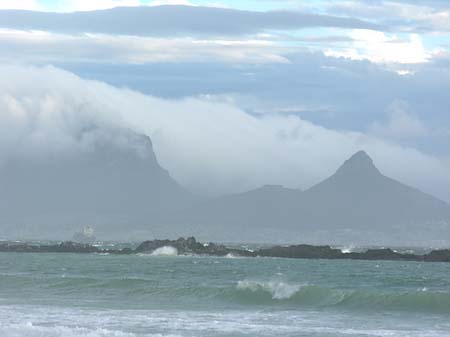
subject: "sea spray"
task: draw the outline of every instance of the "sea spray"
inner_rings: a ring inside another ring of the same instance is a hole
[[[279,305],[283,303],[300,307],[304,306],[311,307],[334,307],[349,310],[377,310],[398,311],[421,312],[440,312],[450,314],[450,292],[432,292],[422,289],[406,292],[387,292],[362,289],[356,290],[340,289],[336,289],[314,285],[305,285],[291,284],[279,281],[254,281],[244,280],[238,282],[236,289],[239,291],[249,291],[253,296],[246,296],[243,293],[241,297],[250,303],[264,302],[269,305],[271,301],[266,301],[269,294],[275,305]]]
[[[284,282],[278,281],[272,281],[264,282],[256,281],[244,280],[239,282],[238,280],[237,289],[244,290],[249,290],[253,292],[263,291],[271,294],[272,299],[279,300],[291,298],[293,295],[299,291],[301,287],[300,285],[290,284]]]
[[[0,253],[0,337],[16,337],[25,335],[33,337],[54,336],[93,337],[116,336],[120,337],[175,336],[241,337],[248,336],[270,337],[275,336],[318,336],[415,337],[430,336],[448,337],[450,329],[450,264],[432,263],[380,261],[338,261],[318,260],[225,258],[184,256],[166,258],[155,256],[144,258],[134,255],[62,254]],[[27,334],[18,333],[22,328]]]
[[[164,246],[159,248],[158,248],[151,253],[152,256],[177,256],[178,254],[178,250],[175,248],[171,246]]]

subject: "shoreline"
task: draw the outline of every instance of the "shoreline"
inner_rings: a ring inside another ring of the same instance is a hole
[[[389,248],[369,249],[359,252],[346,252],[328,245],[311,245],[307,244],[289,245],[284,246],[276,245],[266,248],[261,248],[257,250],[250,250],[228,247],[222,244],[208,243],[200,243],[193,237],[187,238],[180,238],[176,240],[151,240],[145,241],[140,244],[134,249],[129,248],[115,249],[105,249],[99,248],[91,244],[79,243],[71,241],[64,241],[58,244],[38,244],[22,242],[0,242],[0,252],[23,253],[78,253],[83,254],[93,253],[122,255],[145,254],[151,254],[158,249],[165,247],[170,247],[175,248],[178,255],[193,255],[214,256],[259,257],[306,259],[351,260],[375,260],[398,261],[433,262],[450,262],[450,249],[439,249],[433,250],[426,254],[419,254],[399,253]]]

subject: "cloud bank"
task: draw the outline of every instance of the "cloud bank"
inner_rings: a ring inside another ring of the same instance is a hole
[[[372,135],[355,132],[346,132],[324,128],[295,116],[270,114],[257,117],[249,114],[230,103],[219,102],[211,99],[194,97],[178,100],[157,98],[125,89],[120,89],[100,82],[84,80],[68,72],[52,67],[15,67],[1,68],[0,90],[0,157],[3,163],[11,156],[19,154],[33,158],[49,151],[57,156],[68,151],[76,156],[79,151],[88,151],[96,136],[108,134],[116,128],[126,128],[149,135],[152,139],[159,162],[181,183],[196,192],[213,195],[241,191],[267,184],[280,184],[291,187],[307,187],[330,175],[349,155],[363,148],[372,156],[383,173],[450,201],[450,167],[437,158],[426,155],[412,148],[403,147]],[[79,136],[94,124],[99,131],[87,138]],[[134,146],[118,141],[116,146]]]
[[[148,36],[184,36],[188,35],[203,36],[217,35],[222,36],[230,36],[252,34],[269,30],[292,30],[313,27],[329,27],[375,29],[380,28],[372,23],[354,18],[300,12],[296,11],[270,11],[266,12],[246,11],[224,8],[175,5],[164,5],[151,7],[125,7],[106,10],[68,13],[53,13],[13,10],[0,11],[0,27],[21,30],[38,30],[65,33],[91,33]]]
[[[0,29],[0,61],[7,63],[43,64],[56,63],[61,61],[75,63],[79,62],[92,63],[101,59],[103,63],[143,64],[165,62],[196,62],[251,63],[255,64],[266,63],[285,63],[289,61],[282,55],[292,48],[284,48],[268,41],[250,39],[238,40],[217,40],[213,39],[205,40],[194,39],[187,37],[181,38],[167,38],[89,34],[74,35],[60,34],[41,31],[31,31]]]

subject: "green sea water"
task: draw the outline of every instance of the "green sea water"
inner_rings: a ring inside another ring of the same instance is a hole
[[[84,336],[88,337],[109,336],[322,336],[450,336],[450,264],[442,263],[395,262],[383,261],[340,261],[291,259],[137,255],[121,256],[96,254],[0,253],[0,337],[37,336]]]

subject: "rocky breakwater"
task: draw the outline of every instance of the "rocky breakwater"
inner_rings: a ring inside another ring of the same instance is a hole
[[[65,241],[58,244],[41,244],[22,242],[0,242],[0,252],[16,252],[23,253],[21,252],[36,253],[102,253],[125,254],[131,254],[133,250],[126,248],[119,250],[112,250],[100,249],[92,245],[88,244],[79,243],[70,241]]]
[[[298,258],[311,259],[336,259],[343,258],[345,254],[341,250],[332,248],[329,246],[315,246],[311,245],[301,244],[302,245],[280,246],[276,246],[259,250],[255,252],[257,256],[266,257]]]
[[[375,249],[371,249],[361,252],[356,252],[344,253],[339,249],[333,248],[329,246],[318,246],[301,244],[303,245],[280,246],[276,246],[259,250],[254,253],[258,256],[268,257],[291,258],[314,259],[342,259],[365,260],[409,261],[428,262],[450,262],[450,249],[434,250],[427,254],[423,255],[399,253],[389,248]]]
[[[220,256],[225,256],[229,254],[235,254],[241,256],[256,256],[255,254],[249,251],[236,249],[232,249],[220,244],[211,243],[199,243],[193,236],[188,238],[180,238],[176,240],[153,240],[145,241],[138,246],[135,250],[135,253],[150,253],[154,252],[158,249],[165,247],[171,247],[177,250],[179,255],[197,255]]]
[[[57,244],[42,244],[10,242],[0,242],[0,252],[51,253],[98,253],[121,254],[151,254],[160,249],[168,248],[172,250],[176,250],[176,254],[183,255],[224,256],[231,255],[245,257],[263,257],[286,258],[313,259],[323,259],[338,260],[342,259],[365,260],[413,261],[424,262],[450,262],[450,249],[434,250],[424,255],[400,253],[389,248],[371,249],[361,252],[356,252],[344,253],[340,250],[327,245],[323,246],[317,246],[304,244],[284,246],[275,246],[268,248],[264,248],[254,251],[226,247],[225,245],[212,243],[203,243],[199,242],[193,237],[187,238],[180,238],[176,240],[151,240],[142,242],[136,249],[127,248],[119,249],[101,249],[92,245],[67,241]]]

